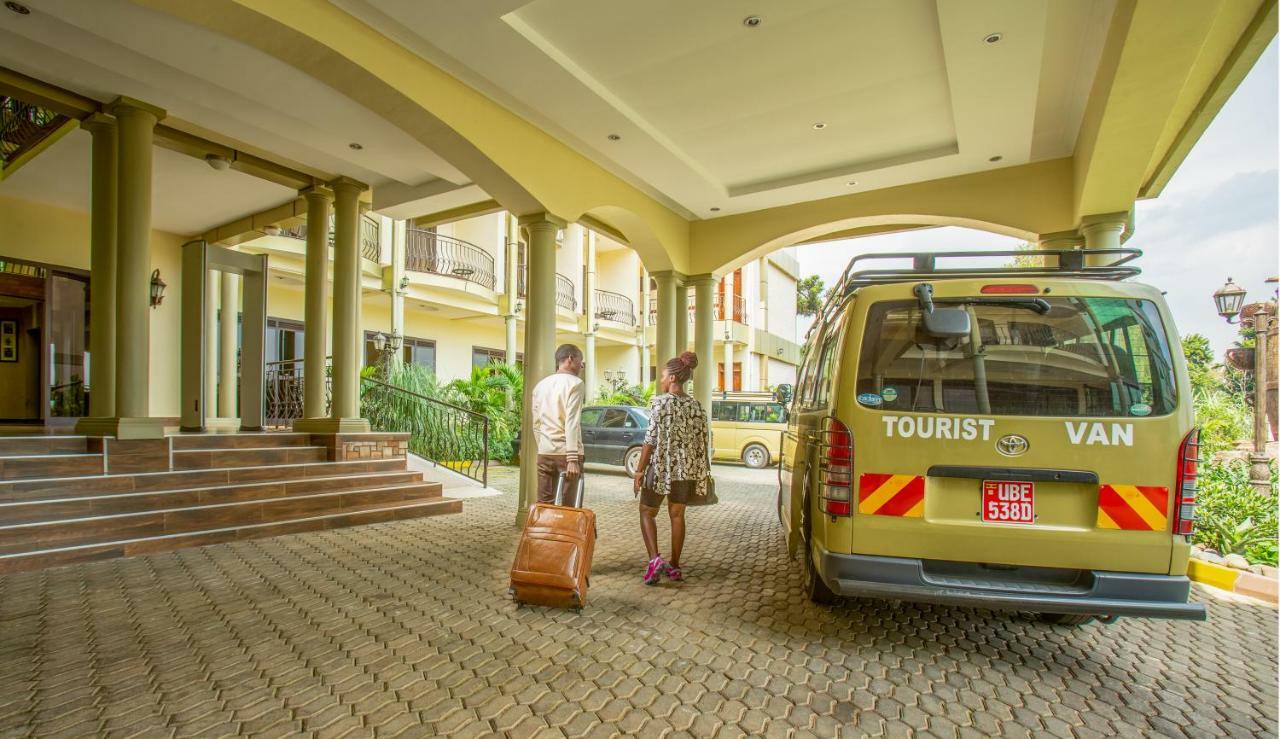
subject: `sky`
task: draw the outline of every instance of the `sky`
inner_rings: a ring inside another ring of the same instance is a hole
[[[1165,290],[1180,334],[1201,333],[1209,338],[1218,356],[1236,340],[1236,330],[1217,315],[1211,295],[1231,277],[1248,291],[1247,302],[1275,293],[1263,280],[1280,272],[1280,209],[1277,190],[1280,125],[1280,111],[1277,43],[1275,39],[1213,121],[1158,198],[1136,203],[1135,234],[1127,245],[1141,248],[1146,255],[1137,262],[1144,272],[1137,279]],[[869,252],[1013,249],[1020,240],[969,229],[947,227],[799,247],[797,251],[801,275],[819,274],[828,286],[836,281],[851,256]],[[811,321],[802,317],[799,329],[802,337]]]

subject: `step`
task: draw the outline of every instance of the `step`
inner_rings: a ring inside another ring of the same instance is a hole
[[[310,446],[290,447],[263,447],[253,448],[177,450],[173,451],[170,456],[173,470],[218,469],[244,467],[257,467],[281,464],[291,464],[327,461],[328,455],[325,446]]]
[[[278,481],[310,477],[326,477],[406,470],[406,459],[399,458],[386,460],[366,460],[343,462],[320,462],[220,469],[209,469],[86,477],[51,478],[0,482],[0,503],[37,500],[63,500],[77,497],[215,486],[237,483]]]
[[[63,436],[44,435],[40,436],[0,436],[0,456],[25,456],[67,454],[82,454],[87,452],[87,439],[83,436]]]
[[[18,480],[22,479],[103,475],[104,458],[102,454],[81,453],[63,453],[59,454],[47,454],[0,456],[0,480]]]
[[[298,447],[311,445],[311,435],[306,433],[275,432],[255,433],[199,434],[175,434],[168,437],[175,451],[252,448],[257,449],[273,447]]]
[[[145,538],[268,523],[286,519],[333,514],[373,506],[394,505],[441,497],[441,484],[422,481],[386,487],[331,491],[119,514],[16,524],[0,527],[0,554],[14,554],[37,549],[57,548],[131,538]]]
[[[84,495],[68,498],[0,502],[0,527],[22,523],[48,522],[66,519],[131,513],[239,501],[257,500],[337,490],[352,491],[365,488],[390,486],[423,482],[422,473],[413,471],[389,471],[327,477],[307,477],[283,480],[181,488],[143,492],[116,492],[100,495]]]
[[[461,512],[463,501],[456,499],[436,498],[393,506],[383,506],[289,519],[266,523],[207,530],[193,533],[125,538],[102,543],[57,547],[0,556],[0,574],[24,571],[121,557],[163,552],[184,548],[281,535],[362,525]]]

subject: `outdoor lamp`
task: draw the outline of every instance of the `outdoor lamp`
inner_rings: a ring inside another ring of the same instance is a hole
[[[403,344],[403,336],[394,330],[391,335],[387,340],[388,346],[393,353],[399,351]]]
[[[375,348],[379,353],[385,350],[387,342],[387,338],[383,333],[379,332],[374,336],[373,340]]]
[[[150,306],[153,308],[158,307],[162,302],[167,285],[160,277],[160,271],[156,268],[151,275],[150,286]]]
[[[1240,313],[1246,293],[1245,289],[1235,284],[1229,276],[1227,283],[1213,294],[1218,314],[1230,323]]]

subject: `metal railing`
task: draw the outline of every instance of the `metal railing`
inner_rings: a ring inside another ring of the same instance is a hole
[[[24,154],[29,151],[69,120],[68,117],[12,97],[0,95],[0,168],[7,167]]]
[[[746,301],[744,296],[731,296],[732,314],[732,320],[739,323],[746,324]],[[713,306],[714,320],[721,321],[726,320],[724,300],[720,294],[715,293]],[[688,319],[691,323],[695,320],[696,308],[696,302],[692,291],[687,298]],[[648,318],[648,325],[656,325],[657,303],[656,298],[651,298],[649,305]]]
[[[578,311],[578,302],[575,293],[575,286],[571,279],[562,274],[556,273],[556,301],[558,306],[574,312]]]
[[[635,314],[634,303],[630,298],[624,295],[606,290],[596,289],[594,293],[595,309],[595,317],[602,319],[617,322],[629,326],[635,326],[637,322]]]
[[[409,451],[440,466],[487,485],[489,449],[489,418],[484,415],[368,377],[361,377],[361,411],[375,432],[409,433]]]
[[[374,378],[361,377],[361,415],[370,422],[373,431],[409,433],[409,450],[429,461],[487,485],[490,422],[488,417],[446,402],[400,388]],[[292,359],[267,363],[265,374],[265,422],[268,427],[288,427],[292,421],[303,417],[305,377],[304,359]],[[327,414],[331,405],[331,358],[327,358],[325,376]]]
[[[462,279],[492,290],[496,284],[494,257],[479,247],[469,242],[422,229],[408,228],[406,232],[406,249],[405,266],[407,270],[436,274]]]
[[[376,220],[362,213],[358,235],[360,257],[375,262],[379,262],[381,258],[380,233],[380,225]],[[278,235],[297,239],[305,241],[308,231],[308,224],[304,223],[286,228],[281,227]],[[329,218],[328,231],[328,241],[331,248],[334,244],[334,217],[331,213]]]

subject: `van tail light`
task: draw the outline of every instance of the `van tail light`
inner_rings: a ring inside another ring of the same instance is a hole
[[[848,428],[838,419],[827,417],[820,433],[819,456],[820,506],[824,513],[834,516],[851,516],[851,510],[854,455],[853,437]]]
[[[1173,533],[1190,537],[1194,528],[1197,491],[1199,452],[1199,428],[1191,430],[1181,442],[1176,459],[1177,468],[1175,492],[1176,498],[1173,520]]]
[[[979,291],[983,294],[1008,295],[1013,294],[1039,294],[1040,290],[1037,286],[1030,284],[993,284],[983,286]]]

